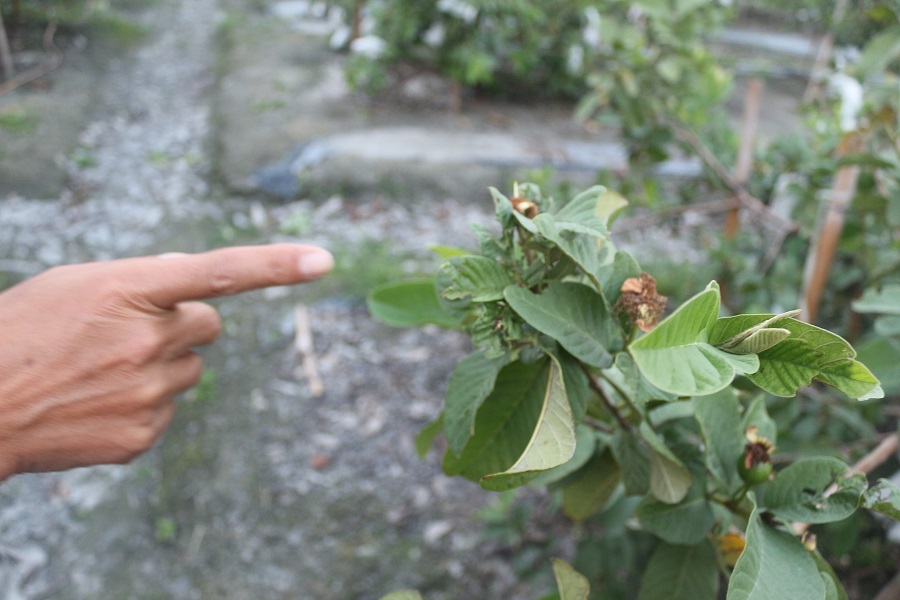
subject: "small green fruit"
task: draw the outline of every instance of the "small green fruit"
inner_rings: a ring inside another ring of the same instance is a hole
[[[761,462],[748,465],[747,456],[743,454],[738,457],[737,464],[737,469],[740,476],[745,483],[752,485],[760,484],[768,481],[773,470],[773,465],[769,462]]]

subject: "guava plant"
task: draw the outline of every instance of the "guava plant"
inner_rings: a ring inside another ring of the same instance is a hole
[[[854,349],[840,336],[793,318],[797,313],[720,316],[719,288],[714,281],[663,319],[665,300],[631,254],[616,248],[609,235],[610,223],[627,202],[618,194],[597,185],[565,202],[544,195],[535,184],[517,186],[511,198],[492,188],[499,231],[474,227],[480,249],[436,248],[443,261],[435,276],[380,286],[368,297],[372,315],[393,326],[440,325],[469,334],[475,350],[460,362],[450,377],[442,416],[421,432],[416,445],[423,456],[442,432],[447,442],[442,464],[447,475],[468,477],[490,491],[505,491],[525,484],[547,486],[559,493],[564,514],[577,523],[597,517],[623,497],[638,499],[627,505],[641,528],[658,539],[637,593],[640,600],[716,600],[723,584],[729,600],[829,600],[847,597],[833,571],[815,547],[814,536],[794,533],[807,525],[843,520],[862,507],[900,518],[900,489],[883,480],[870,487],[865,477],[837,458],[809,456],[773,471],[778,432],[766,409],[766,396],[792,397],[801,386],[828,385],[857,401],[884,396],[878,381],[856,357]],[[553,564],[562,599],[588,599],[588,581],[562,562]]]

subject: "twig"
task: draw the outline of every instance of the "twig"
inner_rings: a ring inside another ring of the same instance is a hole
[[[788,236],[796,230],[786,227],[781,227],[778,231],[762,259],[759,264],[759,273],[765,275],[777,259],[782,247]]]
[[[623,416],[615,405],[586,366],[582,364],[582,367],[588,379],[589,385],[594,392],[599,396],[601,400],[620,425],[627,431],[633,431],[635,426]]]
[[[741,205],[737,198],[729,198],[681,205],[662,209],[646,215],[618,220],[615,226],[616,230],[620,232],[649,227],[673,217],[688,213],[710,214],[724,212]]]
[[[900,440],[897,433],[893,433],[887,437],[870,452],[851,467],[850,473],[868,473],[888,460],[898,449],[898,443]]]
[[[857,473],[867,474],[891,458],[897,451],[900,446],[900,440],[896,431],[885,438],[871,451],[865,456],[849,468],[846,477]],[[802,534],[809,529],[810,525],[806,523],[796,523],[793,528],[798,534]],[[838,484],[834,484],[825,491],[824,495],[826,498],[839,489]]]
[[[43,38],[45,51],[52,55],[49,61],[33,67],[4,81],[0,86],[0,96],[48,74],[58,68],[64,62],[64,55],[55,44],[53,40],[56,31],[57,25],[56,21],[51,21],[45,30]]]
[[[303,376],[307,379],[311,395],[317,398],[324,394],[324,385],[318,371],[317,359],[314,350],[312,333],[310,328],[309,309],[303,305],[297,305],[295,309],[295,331],[294,348],[302,357]]]
[[[820,43],[812,70],[811,70],[808,82],[802,98],[803,103],[807,104],[816,99],[820,92],[820,84],[823,79],[833,52],[835,37],[833,28],[835,24],[842,20],[847,10],[849,4],[848,0],[837,0],[834,7],[831,18],[831,28],[823,37]]]
[[[743,189],[751,174],[754,144],[758,125],[759,108],[764,84],[760,78],[753,78],[748,82],[746,94],[744,111],[741,126],[740,143],[734,177],[736,183]],[[736,207],[728,212],[725,228],[725,234],[727,238],[732,238],[737,234],[739,227],[739,209]]]
[[[840,168],[836,174],[826,211],[827,211],[815,243],[808,254],[804,271],[804,285],[800,304],[803,311],[800,318],[809,323],[815,322],[843,229],[846,213],[856,190],[860,169],[858,165],[847,165]],[[838,155],[846,155],[858,150],[862,144],[860,136],[852,133],[846,144],[839,151]]]
[[[799,230],[799,225],[794,221],[780,216],[770,210],[765,203],[750,194],[715,156],[695,133],[675,121],[668,121],[668,124],[676,136],[691,147],[698,156],[706,165],[736,197],[744,207],[764,218],[777,223],[782,227],[788,228],[792,231]]]

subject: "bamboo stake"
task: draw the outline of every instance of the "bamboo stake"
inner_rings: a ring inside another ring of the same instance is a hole
[[[804,285],[800,304],[802,311],[800,319],[810,323],[815,322],[842,232],[846,213],[855,193],[860,169],[857,165],[847,165],[838,170],[829,198],[825,216],[816,242],[808,255],[804,271]],[[859,149],[862,143],[858,135],[852,134],[839,152],[839,156],[847,155]]]
[[[828,71],[827,66],[831,59],[834,47],[835,37],[833,27],[844,18],[849,4],[849,0],[837,0],[831,16],[831,29],[823,37],[819,46],[813,67],[802,98],[804,103],[811,103],[818,97],[821,91],[821,83]]]
[[[740,143],[734,175],[734,182],[741,187],[745,186],[751,173],[754,146],[758,124],[759,110],[763,87],[763,81],[759,78],[754,78],[748,81],[740,137]],[[725,235],[729,239],[735,237],[739,229],[739,219],[740,207],[735,206],[726,214]]]

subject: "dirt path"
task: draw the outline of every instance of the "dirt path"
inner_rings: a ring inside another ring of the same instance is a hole
[[[449,370],[466,349],[463,338],[433,330],[398,332],[375,324],[342,285],[253,294],[219,303],[227,333],[207,354],[208,384],[184,398],[174,424],[159,446],[130,466],[85,469],[59,474],[17,476],[0,487],[0,595],[11,600],[112,598],[373,599],[400,587],[418,587],[434,598],[531,598],[540,590],[521,583],[501,553],[505,545],[484,540],[474,511],[494,498],[467,482],[445,479],[434,454],[424,463],[415,454],[412,441],[416,431],[436,415]],[[217,5],[216,0],[163,0],[139,15],[152,34],[143,47],[110,63],[94,116],[79,136],[82,161],[68,161],[69,186],[59,198],[28,198],[15,194],[0,200],[0,270],[20,279],[59,263],[102,259],[174,249],[197,250],[226,243],[310,239],[336,250],[341,282],[367,277],[373,269],[414,268],[425,260],[427,243],[457,244],[469,238],[468,224],[488,218],[484,208],[454,201],[395,203],[379,199],[304,201],[274,207],[247,197],[236,201],[211,192],[208,182]],[[296,304],[308,305],[325,393],[313,396],[291,345]],[[380,258],[370,250],[384,247],[384,240],[394,241]],[[539,557],[553,545],[541,537]]]

